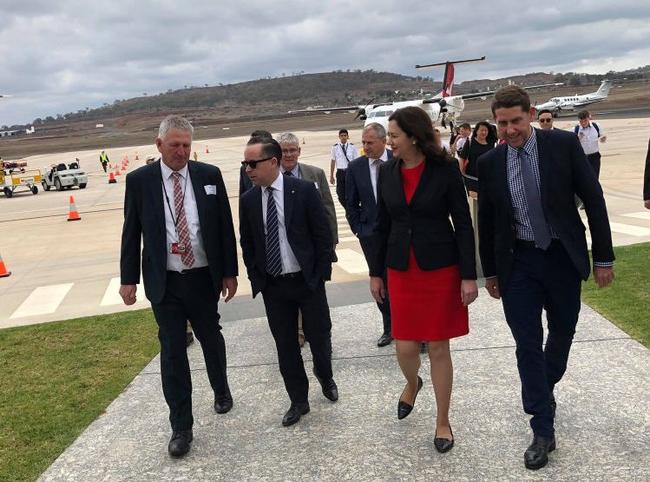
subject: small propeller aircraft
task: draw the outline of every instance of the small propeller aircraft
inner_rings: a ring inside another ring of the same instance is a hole
[[[416,64],[415,69],[422,69],[445,66],[442,89],[439,93],[434,96],[405,101],[374,103],[374,98],[364,105],[310,108],[289,111],[289,113],[319,112],[346,111],[355,112],[355,119],[364,120],[364,126],[374,122],[379,123],[386,127],[391,114],[398,109],[409,106],[416,106],[422,108],[430,117],[434,123],[438,123],[445,127],[454,125],[464,109],[466,99],[483,98],[494,95],[495,91],[489,91],[457,95],[452,95],[455,68],[455,64],[484,61],[486,57],[449,61],[422,65]],[[544,84],[534,86],[522,87],[530,89],[562,84]]]
[[[603,80],[598,90],[588,94],[569,96],[555,97],[544,103],[536,105],[535,107],[537,111],[544,110],[550,110],[555,118],[563,111],[573,111],[578,108],[607,99],[607,98],[612,85],[612,80]]]

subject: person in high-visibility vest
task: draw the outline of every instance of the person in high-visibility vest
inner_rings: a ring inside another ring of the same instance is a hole
[[[102,150],[99,157],[100,162],[105,173],[106,171],[107,173],[107,168],[109,161],[108,155]]]

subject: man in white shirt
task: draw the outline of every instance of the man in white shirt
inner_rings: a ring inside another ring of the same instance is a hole
[[[601,126],[592,121],[590,111],[584,110],[578,113],[579,124],[575,126],[574,131],[577,136],[590,164],[594,170],[597,178],[599,177],[601,162],[601,155],[599,151],[599,142],[606,142],[607,137],[604,132]]]
[[[282,421],[283,426],[293,425],[309,412],[308,392],[309,384],[296,334],[298,329],[298,312],[302,313],[303,327],[314,360],[314,372],[321,386],[323,395],[334,403],[338,398],[338,390],[333,378],[331,359],[331,321],[324,283],[331,278],[332,238],[321,199],[314,184],[295,177],[281,174],[282,147],[275,139],[251,138],[245,148],[243,166],[255,186],[242,195],[240,202],[240,239],[243,256],[254,297],[261,291],[270,329],[276,344],[280,369],[291,404]]]
[[[362,130],[362,143],[365,155],[353,160],[347,169],[346,182],[346,214],[353,233],[358,237],[362,250],[367,261],[373,254],[373,234],[375,230],[377,221],[377,182],[380,166],[385,162],[393,158],[391,151],[386,149],[386,130],[381,124],[371,123]],[[378,347],[388,346],[392,341],[390,307],[387,293],[384,302],[377,304],[383,318],[383,332],[377,342]],[[387,285],[386,272],[383,276],[385,286]]]
[[[345,184],[346,170],[350,162],[360,156],[358,150],[349,140],[349,134],[347,129],[339,129],[339,141],[332,146],[331,153],[330,183],[336,186],[337,197],[342,206],[346,208],[345,194],[346,196]]]
[[[157,324],[161,350],[161,372],[163,391],[170,413],[169,418],[173,432],[168,448],[170,456],[181,457],[188,452],[193,439],[192,386],[186,348],[186,322],[190,321],[202,348],[208,377],[214,394],[214,410],[222,415],[234,406],[227,379],[225,343],[220,331],[218,305],[219,293],[229,302],[236,292],[238,267],[235,237],[230,207],[222,176],[218,167],[190,160],[193,128],[187,120],[178,116],[168,116],[161,123],[156,144],[162,159],[144,166],[127,175],[126,182],[120,266],[121,278],[120,295],[127,306],[135,303],[141,264],[146,297],[150,300]]]

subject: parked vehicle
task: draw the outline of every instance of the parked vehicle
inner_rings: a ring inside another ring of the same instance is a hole
[[[41,171],[37,169],[33,169],[29,170],[24,167],[10,168],[6,167],[9,163],[6,161],[0,165],[0,186],[6,198],[11,198],[15,192],[19,192],[22,190],[32,192],[35,196],[38,192],[38,188],[37,184],[41,182],[42,178]]]
[[[42,185],[44,190],[48,191],[53,187],[58,191],[65,189],[69,189],[76,186],[83,190],[87,186],[88,178],[87,174],[80,168],[78,162],[73,162],[68,165],[64,163],[53,165],[49,171],[42,177]]]

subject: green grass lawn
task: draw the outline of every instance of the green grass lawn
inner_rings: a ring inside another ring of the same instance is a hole
[[[157,327],[150,309],[131,312],[83,318],[38,325],[0,330],[0,480],[14,481],[35,480],[124,389],[159,350]]]
[[[633,245],[615,248],[616,260],[615,265],[615,280],[610,287],[599,290],[591,278],[583,285],[583,301],[607,318],[639,342],[650,349],[650,243]]]

